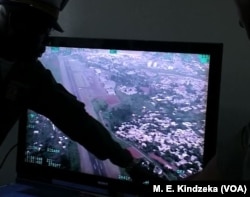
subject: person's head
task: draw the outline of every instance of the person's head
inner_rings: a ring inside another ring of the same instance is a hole
[[[68,0],[0,0],[0,57],[12,60],[21,59],[35,59],[43,53],[45,49],[46,40],[51,30],[54,29],[61,32],[63,31],[57,22],[58,17],[60,12],[65,6]]]
[[[237,6],[238,11],[240,19],[240,23],[241,27],[242,27],[246,30],[249,40],[250,38],[250,0],[235,0],[235,2]]]

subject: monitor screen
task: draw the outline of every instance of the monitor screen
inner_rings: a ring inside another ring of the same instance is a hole
[[[56,45],[47,47],[46,51],[40,59],[44,66],[51,71],[57,82],[61,84],[80,101],[86,105],[86,111],[92,116],[103,124],[112,135],[124,148],[128,149],[135,158],[144,158],[154,163],[167,174],[169,180],[180,180],[201,171],[204,165],[205,145],[207,140],[216,139],[216,131],[207,131],[208,123],[216,126],[216,120],[212,121],[208,120],[209,100],[209,95],[214,93],[218,97],[219,80],[215,82],[214,92],[210,92],[210,85],[211,69],[216,66],[220,67],[220,64],[213,66],[214,57],[210,50],[192,50],[192,46],[186,50],[176,47],[172,50],[163,47],[158,50],[154,47],[152,49],[148,48],[119,47],[98,45],[92,46],[73,46]],[[75,173],[92,175],[115,180],[130,181],[131,179],[124,169],[112,164],[109,160],[101,161],[79,144],[73,141],[53,124],[48,118],[29,109],[26,115],[27,117],[24,160],[26,164],[31,164]],[[215,143],[211,141],[210,145],[213,153]],[[217,99],[212,108],[217,107]],[[213,115],[217,117],[216,110]]]

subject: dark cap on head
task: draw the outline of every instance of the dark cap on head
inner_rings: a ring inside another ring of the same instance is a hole
[[[59,12],[62,11],[68,2],[70,0],[0,0],[0,3],[21,3],[39,10],[50,16],[54,19],[53,22],[53,28],[58,31],[61,32],[63,32],[63,30],[59,24],[58,24],[57,20],[59,16]]]

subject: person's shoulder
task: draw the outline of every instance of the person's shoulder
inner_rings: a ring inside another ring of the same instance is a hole
[[[249,122],[246,124],[240,129],[234,133],[228,141],[229,144],[225,143],[225,146],[227,146],[231,144],[232,145],[237,145],[239,149],[240,150],[244,152],[246,152],[249,147],[250,139],[250,122]]]
[[[230,137],[224,136],[226,138],[220,143],[218,143],[217,152],[217,162],[218,168],[220,172],[225,179],[237,180],[241,180],[243,175],[246,155],[248,154],[249,150],[249,145],[250,127],[250,123],[246,124],[242,128],[237,131],[231,131],[234,133],[230,134]]]

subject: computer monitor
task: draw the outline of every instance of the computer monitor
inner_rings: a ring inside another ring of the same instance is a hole
[[[116,140],[129,150],[135,158],[146,158],[160,167],[168,176],[169,180],[181,180],[202,170],[204,166],[215,152],[216,146],[218,110],[222,53],[222,43],[199,43],[123,40],[67,38],[57,38],[53,37],[40,60],[53,74],[57,82],[63,84],[66,89],[86,105],[86,111],[103,124]],[[61,178],[65,180],[78,181],[90,184],[99,184],[104,187],[110,183],[122,184],[132,181],[125,170],[113,164],[108,160],[102,161],[96,158],[81,145],[71,140],[62,132],[46,117],[29,108],[20,121],[20,136],[23,149],[19,150],[19,162],[30,171],[35,173],[49,171],[51,178]]]

